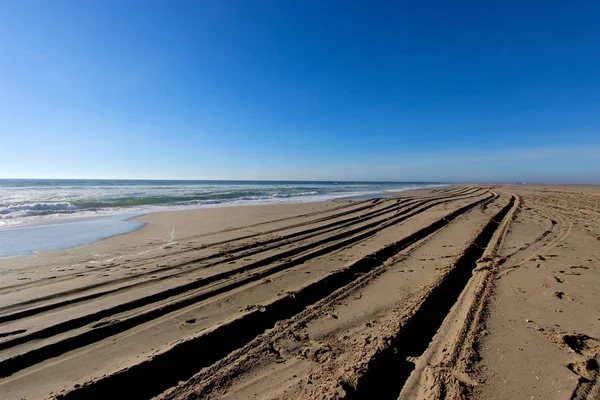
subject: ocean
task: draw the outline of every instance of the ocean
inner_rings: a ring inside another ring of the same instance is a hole
[[[348,198],[368,198],[399,191],[441,185],[433,182],[383,182],[265,181],[185,181],[163,180],[54,180],[6,179],[0,181],[0,257],[70,247],[93,242],[111,236],[137,229],[141,224],[127,219],[149,212],[178,209],[311,202]]]

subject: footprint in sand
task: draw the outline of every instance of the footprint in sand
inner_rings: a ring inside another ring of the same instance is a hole
[[[577,276],[582,274],[580,272],[570,271],[564,271],[562,270],[557,272],[567,275],[570,275]]]
[[[555,297],[562,300],[563,299],[565,299],[571,301],[574,299],[567,294],[561,291],[558,291],[553,293],[554,297]]]
[[[581,265],[575,265],[577,266],[572,266],[569,268],[574,269],[583,269],[587,270],[591,268],[590,267]]]

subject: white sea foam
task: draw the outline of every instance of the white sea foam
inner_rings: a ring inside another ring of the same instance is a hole
[[[113,215],[130,212],[141,213],[173,209],[291,203],[323,201],[355,196],[369,196],[377,193],[405,190],[432,185],[433,184],[393,183],[315,182],[223,182],[198,181],[194,182],[148,181],[48,181],[0,180],[0,229],[8,229],[21,226],[42,225],[85,217]]]
[[[3,207],[0,205],[0,218],[11,218],[24,217],[32,215],[44,215],[50,213],[54,213],[58,211],[73,211],[77,208],[72,204],[68,202],[33,202],[35,203],[15,204],[10,204]]]
[[[435,184],[393,183],[316,182],[221,182],[199,181],[194,182],[104,181],[60,181],[0,180],[0,256],[24,254],[37,250],[63,248],[96,241],[105,237],[135,229],[139,224],[125,219],[145,213],[164,210],[234,206],[317,202],[345,198],[377,196],[383,192],[394,192],[430,186]]]

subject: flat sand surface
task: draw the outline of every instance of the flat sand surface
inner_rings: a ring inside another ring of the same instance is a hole
[[[288,205],[256,206],[162,212],[138,217],[147,224],[140,230],[85,246],[27,256],[0,259],[0,399],[97,399],[116,398],[139,399],[424,399],[600,399],[600,186],[509,186],[455,186],[399,193],[397,198]]]

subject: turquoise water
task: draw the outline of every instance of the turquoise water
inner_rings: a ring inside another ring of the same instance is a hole
[[[182,181],[118,180],[0,180],[0,256],[27,254],[37,250],[61,249],[88,243],[136,229],[140,224],[125,220],[134,215],[163,210],[267,204],[279,204],[324,201],[343,198],[365,198],[381,196],[398,191],[440,185],[434,182],[380,182],[264,181]]]

